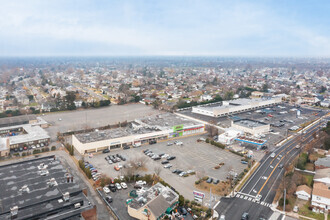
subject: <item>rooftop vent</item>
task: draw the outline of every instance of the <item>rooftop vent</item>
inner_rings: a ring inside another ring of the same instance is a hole
[[[70,196],[69,192],[65,192],[63,195],[63,200],[65,201],[69,201],[70,197]]]
[[[49,166],[44,164],[44,163],[41,163],[38,167],[39,171],[41,169],[45,169]]]
[[[50,173],[49,172],[46,168],[43,168],[43,169],[39,171],[39,173],[41,176],[45,176]]]
[[[12,217],[16,217],[18,213],[18,206],[13,206],[15,207],[10,208],[11,215]]]
[[[49,185],[49,187],[57,186],[58,184],[55,179],[56,178],[51,178],[47,184]]]
[[[25,192],[29,193],[29,189],[27,185],[26,185],[22,186],[22,188],[18,191],[22,192]]]
[[[78,209],[79,207],[80,209],[81,205],[80,203],[76,203],[75,205],[74,203],[74,208]]]

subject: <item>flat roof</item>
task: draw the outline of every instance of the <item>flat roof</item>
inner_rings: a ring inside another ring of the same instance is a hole
[[[192,108],[194,108],[207,110],[211,111],[215,110],[226,109],[236,106],[240,106],[249,105],[254,102],[262,102],[271,100],[275,100],[271,98],[267,99],[263,98],[241,98],[239,99],[231,100],[227,101],[223,101],[223,103],[222,104],[206,106],[197,106]]]
[[[88,200],[83,193],[81,189],[73,177],[73,182],[67,183],[67,177],[71,177],[71,175],[58,158],[53,155],[6,165],[0,167],[0,198],[1,204],[0,215],[0,219],[10,219],[11,214],[9,210],[15,206],[18,206],[18,215],[17,219],[37,218],[46,219],[63,219],[64,216],[70,217],[80,213],[85,210],[92,208]],[[66,192],[70,192],[70,199],[66,202],[60,202]],[[45,164],[45,170],[47,170],[47,174],[41,175],[41,164]],[[49,183],[53,177],[58,185],[50,186]],[[82,205],[80,209],[75,209],[73,205],[80,202]],[[53,212],[55,213],[53,215],[49,214]],[[28,189],[24,189],[25,185]]]
[[[239,120],[233,121],[234,124],[245,127],[250,128],[254,128],[264,126],[268,124],[262,122],[249,119],[241,119]]]
[[[128,123],[128,125],[124,127],[105,129],[107,130],[100,130],[96,129],[92,132],[77,134],[74,136],[82,143],[87,143],[117,138],[125,137],[133,135],[142,134],[146,134],[154,132],[161,131],[172,130],[173,127],[177,125],[183,125],[185,127],[195,126],[201,124],[190,120],[183,118],[171,113],[165,113],[163,114],[155,115],[138,119]]]
[[[27,134],[21,134],[14,136],[9,136],[10,144],[10,145],[15,144],[24,143],[32,141],[34,141],[42,139],[46,139],[50,138],[50,137],[46,131],[38,125],[25,124],[21,124],[23,125],[20,125],[5,127],[0,128],[0,132],[3,131],[9,130],[13,130],[19,128],[23,128],[26,133]],[[5,137],[1,139],[6,139],[7,137]]]
[[[95,131],[86,133],[78,134],[75,135],[78,140],[82,143],[88,143],[98,141],[123,137],[139,134],[145,134],[157,131],[159,131],[159,130],[147,128],[135,128],[131,127],[129,122],[129,125],[125,127],[107,129],[105,130],[100,130],[96,129]]]
[[[183,125],[186,127],[193,126],[201,124],[191,120],[181,117],[171,113],[165,113],[163,114],[156,115],[145,117],[140,119],[136,119],[135,122],[136,122],[143,125],[147,127],[152,127],[156,128],[160,130],[166,130],[170,129],[175,126],[179,125]]]
[[[142,193],[136,198],[132,200],[133,201],[129,203],[129,206],[135,209],[138,209],[148,204],[149,208],[159,209],[159,207],[155,207],[155,204],[159,204],[157,205],[163,204],[163,206],[165,201],[167,203],[167,207],[162,207],[165,208],[164,212],[165,212],[167,208],[175,202],[178,198],[178,194],[168,187],[166,187],[160,183],[159,182],[146,190],[141,190]],[[163,202],[159,203],[157,201],[157,197],[164,197],[160,199]],[[158,211],[154,210],[154,213],[158,213]],[[152,202],[155,201],[155,203]]]
[[[36,115],[29,114],[31,115],[24,115],[11,117],[1,118],[0,121],[0,127],[4,127],[13,125],[29,123],[29,121],[33,120],[37,120],[37,119]]]

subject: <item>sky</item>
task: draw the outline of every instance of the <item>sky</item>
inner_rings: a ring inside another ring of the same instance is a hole
[[[0,56],[150,56],[154,55],[161,56],[271,56],[330,57],[330,0],[279,0],[275,1],[265,0],[258,1],[254,0],[161,0],[81,0],[0,0]]]

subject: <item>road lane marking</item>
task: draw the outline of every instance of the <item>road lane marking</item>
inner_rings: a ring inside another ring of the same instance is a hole
[[[293,147],[290,151],[287,152],[285,156],[280,159],[280,160],[276,165],[267,179],[259,191],[258,194],[259,195],[262,190],[272,175],[273,173],[276,169],[280,163],[285,157],[288,153],[297,148]]]

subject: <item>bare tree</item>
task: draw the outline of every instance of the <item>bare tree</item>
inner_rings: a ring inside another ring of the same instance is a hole
[[[158,165],[154,167],[154,173],[158,176],[159,176],[162,170],[162,167]]]

